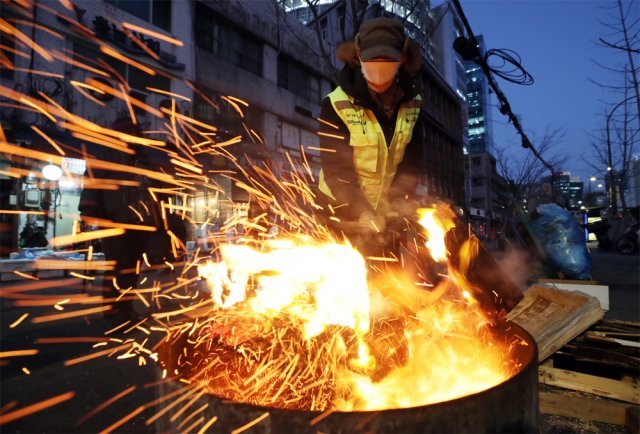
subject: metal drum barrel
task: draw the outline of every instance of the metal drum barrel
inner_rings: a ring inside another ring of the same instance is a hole
[[[375,411],[329,412],[303,411],[260,406],[231,402],[213,395],[205,395],[194,407],[208,403],[208,407],[201,414],[206,415],[201,425],[217,416],[216,421],[205,432],[230,432],[262,417],[260,421],[243,432],[258,433],[412,433],[533,433],[539,431],[538,376],[537,347],[532,337],[516,323],[506,322],[499,326],[498,332],[507,342],[514,341],[517,336],[523,344],[514,346],[512,358],[520,368],[518,372],[504,382],[484,391],[444,402],[409,408],[399,408]],[[171,380],[161,386],[163,395],[185,385]],[[173,431],[167,420],[158,420],[156,427],[160,432]],[[160,357],[168,357],[181,353],[174,348]]]

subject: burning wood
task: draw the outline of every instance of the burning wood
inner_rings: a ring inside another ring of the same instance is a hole
[[[464,273],[473,261],[472,252],[467,252],[466,261],[431,290],[422,289],[400,273],[387,272],[374,278],[375,287],[367,283],[365,261],[350,246],[315,242],[303,239],[265,243],[263,252],[244,246],[221,246],[221,262],[211,262],[198,268],[209,285],[214,306],[208,318],[210,326],[181,359],[184,376],[205,385],[213,393],[236,401],[286,408],[321,410],[333,407],[345,411],[409,407],[442,401],[486,389],[505,380],[515,371],[511,364],[510,347],[516,342],[502,342],[492,332],[491,323],[473,296]],[[454,224],[440,213],[444,225],[434,218],[435,210],[425,210],[422,221],[430,220],[429,246],[440,253],[433,256],[446,260],[445,234]]]

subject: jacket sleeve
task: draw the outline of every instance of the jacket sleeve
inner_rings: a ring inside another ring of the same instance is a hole
[[[339,215],[344,215],[349,219],[355,220],[364,212],[373,210],[360,188],[353,160],[353,148],[349,145],[350,137],[348,129],[334,109],[328,97],[323,100],[320,117],[325,122],[319,122],[319,133],[320,147],[324,149],[321,153],[321,165],[326,183],[336,199],[334,206],[346,205],[339,209]]]
[[[423,129],[420,122],[423,116],[420,116],[418,122],[414,127],[411,140],[408,144],[402,160],[397,168],[396,175],[389,191],[389,201],[405,198],[410,199],[415,199],[417,186],[423,171],[423,154],[424,140]]]

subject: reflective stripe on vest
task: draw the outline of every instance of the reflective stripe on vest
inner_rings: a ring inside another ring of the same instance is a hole
[[[376,210],[381,200],[386,194],[394,178],[399,164],[403,158],[407,144],[411,141],[412,133],[420,112],[421,102],[420,95],[400,105],[396,121],[395,129],[391,144],[387,146],[385,136],[372,111],[353,104],[354,99],[344,92],[342,88],[338,87],[328,95],[334,109],[348,128],[350,136],[349,144],[353,147],[354,155],[354,165],[360,187],[371,206]],[[324,174],[321,169],[318,188],[329,197],[335,198],[325,180]]]

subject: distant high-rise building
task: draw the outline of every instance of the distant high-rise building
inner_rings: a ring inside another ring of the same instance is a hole
[[[473,154],[490,151],[492,146],[492,121],[489,88],[488,81],[479,65],[472,61],[465,61],[464,63],[467,79],[466,94],[468,106],[468,132],[469,140],[467,154]],[[477,35],[476,38],[478,42],[480,53],[484,54],[485,50],[484,40],[482,35]]]
[[[583,192],[584,184],[580,177],[572,176],[570,172],[563,172],[553,175],[553,179],[550,177],[543,178],[543,182],[548,182],[552,179],[552,191],[553,197],[551,200],[568,209],[578,209],[583,196]]]

